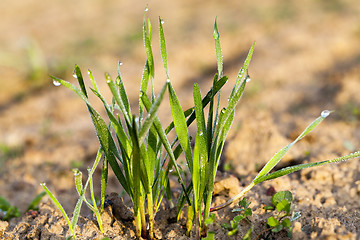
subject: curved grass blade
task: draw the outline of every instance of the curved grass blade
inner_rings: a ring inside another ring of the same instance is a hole
[[[46,194],[46,192],[42,192],[37,195],[35,197],[29,205],[26,211],[26,212],[30,210],[36,210],[41,200]]]
[[[149,24],[148,28],[146,25],[145,15],[144,13],[143,26],[143,39],[145,47],[149,69],[149,73],[152,79],[154,78],[154,62],[152,49],[151,44],[151,25]]]
[[[166,73],[167,79],[170,79],[169,74],[168,66],[167,55],[166,45],[164,33],[162,20],[159,16],[159,21],[160,39],[160,47],[161,55],[164,67]]]
[[[140,143],[144,141],[145,135],[149,130],[153,123],[157,115],[157,110],[158,112],[159,107],[164,95],[168,82],[166,82],[162,88],[158,96],[155,101],[152,105],[150,110],[149,111],[139,132],[139,141]],[[141,94],[144,94],[142,91]]]
[[[205,108],[210,101],[212,96],[212,92],[214,89],[214,94],[218,93],[228,80],[228,78],[229,77],[225,76],[216,81],[215,86],[210,89],[202,100],[202,104],[204,108]],[[185,117],[189,117],[187,121],[187,126],[188,126],[195,120],[195,116],[194,107],[190,108],[185,111],[184,112]],[[165,131],[167,135],[174,127],[174,122],[171,122]]]
[[[307,168],[319,166],[327,164],[340,162],[348,160],[353,158],[360,157],[360,151],[358,151],[341,157],[329,160],[322,161],[313,163],[301,164],[284,168],[272,173],[266,175],[257,179],[255,182],[256,184],[259,183],[269,180],[277,178],[294,172],[297,171]]]
[[[111,78],[109,74],[106,74],[106,77],[107,83],[109,87],[116,102],[120,108],[120,109],[123,114],[125,120],[129,125],[131,122],[131,112],[129,112],[129,108],[127,105],[129,104],[127,98],[126,93],[120,93],[119,92],[114,82]],[[124,101],[125,99],[125,103]]]
[[[43,184],[40,184],[44,189],[54,203],[58,208],[64,217],[74,238],[76,240],[76,236],[73,228],[69,218],[64,209],[60,203],[56,198],[46,186],[45,183],[41,183]]]
[[[76,77],[79,83],[81,89],[85,96],[88,97],[87,94],[85,86],[82,75],[81,71],[78,65],[75,65],[74,71],[76,75]]]
[[[242,197],[254,186],[259,183],[271,179],[266,176],[269,176],[273,178],[276,177],[276,174],[274,175],[271,174],[267,175],[277,164],[287,152],[296,142],[300,140],[304,137],[309,133],[318,125],[329,115],[330,111],[327,114],[319,117],[306,127],[306,128],[294,141],[283,148],[272,157],[250,184],[234,197],[225,203],[215,207],[211,208],[210,211],[216,211],[228,206]],[[358,152],[351,154],[332,161],[340,161],[349,159],[357,156]],[[289,170],[287,169],[280,170],[279,178],[281,174],[285,173]],[[296,169],[290,167],[290,171],[297,171]],[[317,165],[327,164],[322,162],[320,162],[323,163]],[[314,163],[314,167],[318,163]],[[303,166],[304,169],[307,166]]]
[[[236,93],[244,80],[246,79],[247,75],[248,68],[252,57],[255,45],[255,42],[254,42],[248,53],[247,58],[245,59],[243,67],[240,70],[238,74],[236,79],[235,84],[230,95],[229,100],[232,99],[232,98]]]
[[[257,182],[257,180],[265,175],[271,171],[278,163],[289,150],[293,145],[304,137],[309,133],[325,119],[327,117],[324,117],[320,116],[310,124],[309,124],[303,132],[292,142],[283,148],[272,157],[259,173],[254,180],[254,182]]]
[[[94,125],[100,143],[111,166],[116,176],[128,194],[131,195],[131,190],[128,184],[116,159],[116,158],[121,159],[120,155],[116,147],[116,145],[107,126],[105,122],[101,117],[99,113],[92,107],[88,99],[83,92],[72,84],[68,82],[58,78],[51,76],[51,78],[58,82],[62,85],[74,91],[86,104]]]
[[[190,172],[192,173],[192,153],[190,145],[189,135],[186,120],[182,109],[179,101],[171,84],[170,82],[168,86],[169,94],[169,99],[171,108],[172,116],[174,120],[174,122],[176,133],[185,155]]]

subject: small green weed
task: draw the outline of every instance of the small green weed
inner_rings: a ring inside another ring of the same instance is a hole
[[[3,197],[0,197],[0,214],[1,212],[0,218],[5,221],[9,221],[10,219],[15,217],[19,217],[21,213],[20,212],[18,208],[19,207],[13,206]]]
[[[292,235],[292,227],[291,223],[301,217],[300,212],[292,212],[291,204],[293,200],[292,192],[288,191],[282,191],[275,193],[272,197],[271,201],[273,206],[265,206],[264,209],[267,210],[274,211],[274,215],[268,218],[266,225],[268,227],[267,231],[270,231],[275,233],[283,230],[287,230],[290,239]]]
[[[230,222],[230,224],[226,223],[225,223],[221,226],[229,231],[228,232],[227,235],[232,236],[238,233],[239,229],[239,223],[243,220],[252,215],[252,209],[248,206],[252,203],[251,202],[247,202],[247,200],[248,199],[244,198],[238,203],[239,207],[232,210],[232,212],[237,212],[240,214],[236,216]]]
[[[21,215],[21,213],[18,207],[14,206],[11,205],[4,197],[0,196],[0,219],[4,221],[8,221],[13,218],[22,216]],[[31,202],[25,212],[28,212],[29,210],[33,210],[37,211],[38,210],[38,206],[42,198],[46,193],[44,192],[42,192],[36,196],[35,197]]]

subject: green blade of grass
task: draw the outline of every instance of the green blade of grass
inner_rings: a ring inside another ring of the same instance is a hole
[[[87,98],[82,91],[70,83],[61,79],[51,76],[51,78],[58,82],[62,85],[68,88],[76,93],[86,104],[94,125],[100,143],[116,176],[128,194],[131,195],[131,192],[125,177],[124,176],[120,167],[117,162],[115,155],[119,159],[121,159],[115,143],[108,128],[106,124],[99,114],[91,105]]]
[[[46,194],[46,192],[42,192],[37,195],[35,197],[29,205],[26,211],[26,212],[30,210],[34,210],[38,208],[37,207],[39,204],[41,200]]]
[[[168,66],[167,55],[166,45],[164,33],[162,20],[159,16],[159,22],[160,40],[160,47],[161,55],[164,67],[166,73],[167,79],[170,79],[169,74]]]
[[[233,96],[237,93],[239,88],[242,84],[242,82],[246,80],[248,68],[252,57],[255,45],[255,42],[254,42],[248,53],[247,58],[246,58],[243,66],[240,70],[238,74],[236,79],[235,84],[230,95],[229,100],[233,98]]]
[[[309,133],[325,119],[325,117],[320,116],[310,124],[309,124],[303,132],[292,142],[283,148],[272,157],[259,173],[255,179],[254,178],[254,182],[257,182],[257,180],[265,175],[271,171],[278,163],[289,150],[294,144],[300,140]]]
[[[142,142],[144,139],[145,135],[149,130],[155,119],[157,115],[157,110],[158,112],[159,107],[164,95],[168,82],[166,82],[162,88],[159,94],[154,103],[149,111],[139,132],[139,142]],[[142,91],[141,94],[144,94]]]
[[[123,174],[121,169],[115,157],[116,156],[120,160],[120,156],[110,132],[106,124],[99,114],[94,110],[92,108],[88,108],[94,125],[96,130],[99,141],[110,164],[110,165],[119,181],[124,188],[124,189],[131,197],[131,189],[128,182]]]
[[[49,196],[54,203],[58,208],[64,217],[74,238],[76,240],[76,236],[73,228],[69,218],[64,209],[60,203],[57,199],[46,186],[45,183],[41,183],[43,184],[40,184]]]
[[[149,69],[149,73],[152,79],[154,78],[154,62],[152,49],[151,44],[151,25],[147,26],[149,27],[146,26],[145,16],[144,14],[143,25],[143,39],[145,47]]]
[[[268,180],[277,176],[280,177],[280,175],[289,171],[300,169],[300,168],[296,167],[288,169],[279,170],[280,172],[267,175],[277,164],[287,152],[296,142],[300,140],[304,137],[309,133],[318,125],[329,115],[331,111],[329,111],[324,115],[319,117],[307,126],[306,128],[294,141],[283,148],[272,157],[250,184],[234,197],[225,203],[215,207],[211,208],[210,211],[216,211],[228,206],[242,197],[254,186],[259,183]],[[357,156],[358,152],[346,156],[338,159],[332,161],[340,161],[349,159]],[[311,167],[308,165],[306,165],[301,167],[303,168],[307,167]],[[326,162],[318,165],[329,163],[325,161]],[[314,163],[315,167],[317,163]]]
[[[148,60],[146,60],[142,75],[141,83],[140,88],[140,92],[147,93],[149,77],[149,69]],[[141,100],[141,95],[139,95],[139,117],[142,121],[143,111],[144,106]]]
[[[116,102],[120,108],[120,109],[123,114],[125,120],[129,125],[131,122],[131,112],[128,111],[129,108],[127,107],[128,101],[129,100],[125,100],[126,102],[123,101],[123,99],[128,99],[126,98],[128,97],[123,95],[127,93],[119,93],[117,89],[116,85],[112,79],[111,78],[109,74],[106,74],[106,77],[107,83],[111,91],[114,98],[115,98]]]
[[[107,186],[108,174],[108,161],[106,156],[104,156],[102,168],[101,175],[101,212],[103,211],[105,203],[105,199]]]
[[[116,119],[111,110],[104,97],[99,92],[94,89],[91,89],[96,96],[102,101],[105,109],[113,128],[114,128],[117,137],[121,145],[124,149],[123,153],[127,154],[128,159],[129,157],[130,152],[131,154],[132,149],[129,138],[128,138],[120,121]]]
[[[82,75],[81,71],[78,65],[75,65],[75,67],[74,71],[76,75],[78,81],[81,89],[85,96],[88,97],[87,94],[85,86]]]
[[[341,157],[329,160],[322,161],[313,163],[301,164],[284,168],[272,173],[266,175],[259,178],[255,181],[253,181],[257,184],[262,182],[280,177],[294,172],[297,171],[307,168],[319,166],[327,164],[340,162],[344,161],[358,157],[360,157],[360,151],[358,151]]]
[[[201,195],[204,191],[205,187],[207,183],[207,176],[208,154],[208,147],[207,130],[205,124],[205,120],[202,103],[200,90],[198,84],[194,84],[193,91],[194,102],[195,108],[196,118],[197,128],[199,132],[198,136],[199,140],[198,139],[199,144],[200,154],[200,191],[199,189]]]
[[[118,87],[121,99],[123,103],[127,113],[130,115],[131,114],[131,110],[129,101],[125,88],[123,84],[123,82],[121,78],[121,75],[119,74],[116,79],[116,84]]]
[[[211,88],[207,93],[203,99],[202,102],[203,107],[205,108],[210,101],[212,96],[212,91],[214,88],[214,94],[216,94],[225,84],[228,80],[228,76],[224,76],[215,83],[215,87]],[[195,107],[190,108],[185,111],[184,112],[185,117],[189,117],[187,121],[187,125],[189,126],[195,119],[195,115],[194,108]],[[165,131],[167,135],[174,127],[174,122],[171,122]]]
[[[182,109],[179,101],[171,84],[170,82],[168,86],[169,94],[169,98],[171,109],[172,116],[174,120],[174,122],[176,133],[183,150],[185,154],[186,160],[190,171],[192,174],[192,153],[190,145],[189,135],[186,120]]]
[[[141,195],[140,182],[141,179],[140,170],[141,161],[140,150],[139,142],[137,136],[137,129],[136,125],[135,118],[133,118],[131,126],[127,126],[129,130],[129,134],[132,142],[133,148],[132,154],[131,156],[130,165],[131,173],[133,181],[131,186],[134,206],[134,213],[138,212],[140,206],[139,205],[139,200]]]
[[[221,78],[223,74],[223,57],[220,42],[220,36],[217,25],[217,18],[215,18],[214,29],[213,38],[214,36],[215,42],[215,46],[217,62],[218,70],[218,74],[219,78]]]
[[[185,191],[185,185],[183,179],[181,176],[179,169],[177,165],[176,160],[174,153],[171,148],[171,146],[166,136],[166,134],[161,125],[160,121],[157,116],[153,123],[156,129],[160,139],[169,156],[172,165],[174,166],[176,175],[178,176],[180,184]],[[141,97],[142,101],[144,105],[148,112],[151,108],[151,103],[149,99],[145,93]],[[187,194],[186,198],[190,204],[190,200]]]

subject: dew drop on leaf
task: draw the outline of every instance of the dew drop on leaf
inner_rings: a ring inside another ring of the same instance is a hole
[[[250,76],[249,78],[248,76],[246,79],[246,82],[250,82],[251,80]]]
[[[56,87],[61,85],[62,84],[58,81],[54,79],[53,80],[53,85],[56,86]]]
[[[332,112],[328,110],[323,110],[321,113],[321,117],[326,118],[328,116],[330,116],[328,115]]]
[[[76,80],[77,78],[77,76],[75,71],[74,69],[72,77],[73,76]]]

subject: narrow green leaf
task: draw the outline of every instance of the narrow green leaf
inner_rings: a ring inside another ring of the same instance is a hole
[[[159,22],[160,40],[160,47],[161,55],[164,67],[166,73],[167,79],[170,79],[169,74],[168,66],[167,55],[166,45],[164,33],[163,26],[163,21],[159,16]]]
[[[127,113],[130,115],[131,114],[131,110],[129,100],[124,86],[123,82],[121,78],[121,75],[119,74],[116,79],[116,84],[118,87],[121,99],[123,103]]]
[[[205,108],[210,101],[212,97],[212,91],[214,88],[214,94],[215,94],[220,91],[220,90],[225,84],[228,80],[228,77],[224,76],[216,82],[215,87],[210,89],[205,96],[202,101],[202,104],[204,108]],[[195,112],[193,107],[191,108],[190,108],[185,111],[184,112],[185,117],[189,117],[187,121],[187,126],[191,126],[190,125],[195,119]],[[167,135],[174,127],[174,124],[175,123],[171,122],[165,131]]]
[[[147,28],[146,24],[145,17],[144,15],[143,26],[143,39],[145,47],[149,69],[149,72],[152,79],[154,78],[154,62],[152,49],[151,44],[151,26],[150,24]]]
[[[192,173],[192,153],[190,145],[189,135],[186,120],[182,109],[178,99],[172,86],[170,82],[168,86],[169,92],[169,99],[171,108],[172,116],[174,120],[174,122],[176,133],[185,155],[190,172]]]
[[[141,170],[140,172],[141,159],[139,142],[137,136],[138,136],[136,124],[134,116],[132,121],[131,126],[128,126],[129,132],[130,137],[133,144],[133,150],[132,152],[130,165],[131,173],[133,181],[131,188],[132,188],[132,193],[133,198],[132,199],[134,206],[134,213],[138,212],[138,211],[140,207],[140,199],[141,195],[142,195],[140,182],[141,178]]]
[[[198,130],[197,135],[195,141],[194,152],[194,156],[192,170],[193,168],[192,174],[192,178],[194,194],[194,205],[195,215],[199,217],[199,213],[202,199],[201,197],[200,188],[200,173],[199,164],[200,158],[199,160],[200,152],[199,140],[200,140],[199,132]],[[199,218],[200,224],[201,222]]]
[[[239,88],[246,79],[247,77],[248,68],[252,57],[255,45],[255,42],[254,42],[248,53],[247,58],[246,58],[243,66],[240,70],[238,74],[236,79],[235,84],[230,95],[229,100],[229,102],[238,91]]]
[[[214,37],[215,42],[215,46],[217,61],[218,70],[218,74],[219,78],[221,78],[223,74],[223,57],[220,42],[220,36],[217,25],[217,18],[215,18],[214,29],[213,37]]]
[[[126,179],[123,174],[121,169],[115,157],[116,156],[120,160],[120,156],[110,132],[106,124],[99,114],[95,111],[92,107],[88,106],[89,111],[94,125],[96,130],[99,141],[110,164],[115,174],[119,181],[122,185],[127,193],[131,196],[131,190]]]
[[[208,147],[207,130],[205,124],[205,120],[202,103],[200,90],[198,84],[195,83],[193,89],[194,102],[195,108],[197,127],[199,133],[198,133],[200,153],[200,182],[200,193],[201,195],[204,191],[207,184],[208,174],[207,175],[208,159]]]
[[[41,200],[46,194],[46,192],[42,192],[37,195],[35,197],[29,205],[26,211],[32,210],[36,210]]]
[[[142,121],[143,111],[144,106],[141,100],[141,93],[147,93],[149,77],[149,69],[148,60],[146,60],[145,65],[143,71],[140,88],[139,103],[139,117]]]
[[[116,102],[119,106],[121,111],[123,114],[125,120],[129,125],[131,122],[131,112],[128,111],[127,103],[125,103],[123,102],[123,98],[118,91],[116,86],[114,82],[111,78],[110,75],[106,74],[106,77],[107,83],[111,91],[114,98],[115,98]],[[124,98],[126,98],[125,96]]]
[[[75,184],[78,194],[81,196],[83,193],[82,176],[82,172],[77,169],[73,169],[75,180]]]
[[[303,132],[292,142],[283,148],[272,157],[259,173],[255,179],[254,178],[254,183],[259,183],[259,179],[264,176],[272,170],[278,163],[293,145],[300,140],[309,133],[326,118],[321,116],[320,116],[310,124],[309,124]]]
[[[96,90],[94,91],[100,92],[98,86],[92,73],[89,69],[88,71],[88,74],[91,81],[94,89]]]
[[[58,208],[64,217],[74,238],[76,240],[76,236],[73,228],[69,218],[64,209],[60,203],[56,198],[46,186],[45,183],[41,183],[43,184],[40,184],[44,189],[54,203]]]
[[[108,176],[108,161],[106,156],[104,156],[102,168],[101,175],[101,208],[100,208],[102,213],[105,203],[105,199],[107,186]]]
[[[81,71],[78,65],[75,65],[75,67],[74,71],[76,75],[76,77],[79,83],[81,89],[83,93],[86,97],[88,97],[87,94],[84,82]]]
[[[161,125],[160,121],[157,116],[154,121],[154,125],[156,129],[160,139],[166,150],[169,156],[172,165],[174,166],[176,174],[183,189],[184,190],[186,189],[184,183],[183,179],[181,176],[179,169],[177,165],[176,160],[174,153],[171,148],[171,146],[166,136],[166,134]],[[151,103],[149,99],[146,94],[143,94],[141,98],[144,105],[148,112],[151,108]],[[190,204],[190,200],[187,194],[186,198]]]
[[[296,171],[298,171],[307,168],[319,166],[331,163],[341,162],[344,161],[358,157],[360,157],[360,151],[358,151],[348,155],[333,159],[313,163],[301,164],[289,167],[283,168],[275,172],[266,175],[257,179],[255,183],[258,183],[273,179],[286,175],[287,175]]]
[[[159,107],[164,95],[168,82],[166,82],[162,88],[159,94],[147,115],[141,128],[139,132],[139,142],[143,142],[145,135],[149,130],[155,119],[157,115],[157,110],[158,112]],[[140,93],[143,94],[145,93]]]

